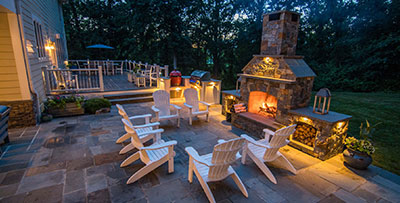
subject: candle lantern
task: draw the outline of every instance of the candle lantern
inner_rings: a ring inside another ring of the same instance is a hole
[[[329,89],[325,88],[323,88],[319,90],[315,96],[315,98],[313,108],[313,112],[315,113],[325,115],[323,114],[328,114],[330,106],[331,96]]]

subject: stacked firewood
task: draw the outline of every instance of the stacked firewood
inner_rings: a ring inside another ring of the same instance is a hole
[[[234,107],[234,112],[237,113],[246,112],[246,107],[244,103],[238,103],[240,104],[235,104]]]
[[[299,123],[300,124],[297,124],[296,130],[292,137],[292,139],[293,139],[302,143],[308,146],[313,147],[314,147],[314,143],[316,138],[317,129],[312,126],[307,124],[303,124]]]

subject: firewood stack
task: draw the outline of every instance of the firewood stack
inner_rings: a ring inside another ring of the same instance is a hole
[[[292,139],[302,143],[308,146],[313,147],[315,142],[317,130],[312,126],[308,124],[302,123],[298,123],[296,129],[295,133],[293,134]]]

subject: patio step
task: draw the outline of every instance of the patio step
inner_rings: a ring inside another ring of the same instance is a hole
[[[147,97],[152,96],[152,92],[142,92],[140,93],[126,93],[114,94],[104,95],[104,99],[105,98],[109,100],[122,99],[134,98],[143,97]]]
[[[136,97],[128,98],[114,99],[110,100],[110,101],[112,105],[119,104],[127,104],[136,103],[151,102],[153,101],[153,97],[151,96],[145,96],[141,97]]]

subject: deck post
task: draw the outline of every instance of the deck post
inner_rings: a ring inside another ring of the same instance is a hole
[[[104,86],[103,77],[102,70],[102,66],[98,66],[98,70],[99,78],[100,91],[104,91]]]
[[[50,94],[51,89],[49,88],[51,88],[48,74],[47,67],[42,67],[42,71],[44,75],[45,79],[46,87],[46,94]]]

